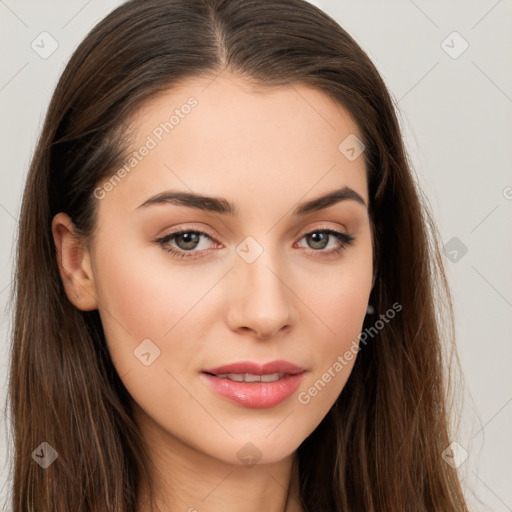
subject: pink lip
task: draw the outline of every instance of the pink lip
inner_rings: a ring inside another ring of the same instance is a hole
[[[306,370],[294,364],[284,361],[274,361],[264,364],[249,362],[240,362],[203,370],[200,375],[212,388],[218,394],[239,405],[251,408],[269,408],[277,405],[289,397],[298,387]],[[228,373],[247,373],[259,375],[278,373],[286,373],[285,377],[275,382],[257,382],[249,383],[232,381],[228,379],[217,377],[216,374],[226,374]]]

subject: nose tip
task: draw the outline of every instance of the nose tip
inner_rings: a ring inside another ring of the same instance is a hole
[[[228,322],[232,330],[243,332],[252,332],[258,339],[267,340],[290,328],[295,321],[295,312],[292,293],[286,283],[286,272],[274,272],[265,258],[260,257],[251,264],[241,261],[231,277],[233,284],[231,288],[232,294],[229,306]]]

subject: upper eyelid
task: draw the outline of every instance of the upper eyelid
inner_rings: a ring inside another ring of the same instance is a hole
[[[198,233],[203,236],[206,236],[215,243],[222,245],[215,237],[211,235],[205,230],[198,228],[184,226],[177,229],[161,236],[156,239],[157,242],[161,242],[166,239],[171,239],[179,235],[184,233],[193,232]],[[329,226],[319,226],[303,231],[299,239],[300,240],[305,236],[312,233],[322,231],[329,232],[329,231],[341,234],[353,240],[355,237],[345,230],[339,229],[334,228]]]
[[[182,228],[178,228],[163,235],[157,238],[159,238],[160,239],[178,235],[184,233],[190,233],[188,232],[198,233],[202,235],[206,235],[212,239],[216,238],[215,237],[209,234],[206,230],[198,228],[186,227]]]

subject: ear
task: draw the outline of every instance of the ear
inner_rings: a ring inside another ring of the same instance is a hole
[[[67,295],[70,301],[79,309],[86,311],[97,309],[97,296],[89,249],[77,235],[73,224],[70,218],[67,214],[61,212],[54,216],[52,223],[52,232],[56,248],[57,261],[61,278]]]

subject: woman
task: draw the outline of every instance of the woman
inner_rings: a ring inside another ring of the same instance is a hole
[[[9,392],[15,452],[13,510],[148,511],[152,510],[395,511],[467,510],[456,471],[441,456],[450,443],[441,314],[453,316],[435,230],[412,177],[392,102],[379,73],[355,41],[325,13],[301,0],[129,1],[101,21],[75,51],[55,90],[28,177],[23,200],[17,258],[16,308]]]

